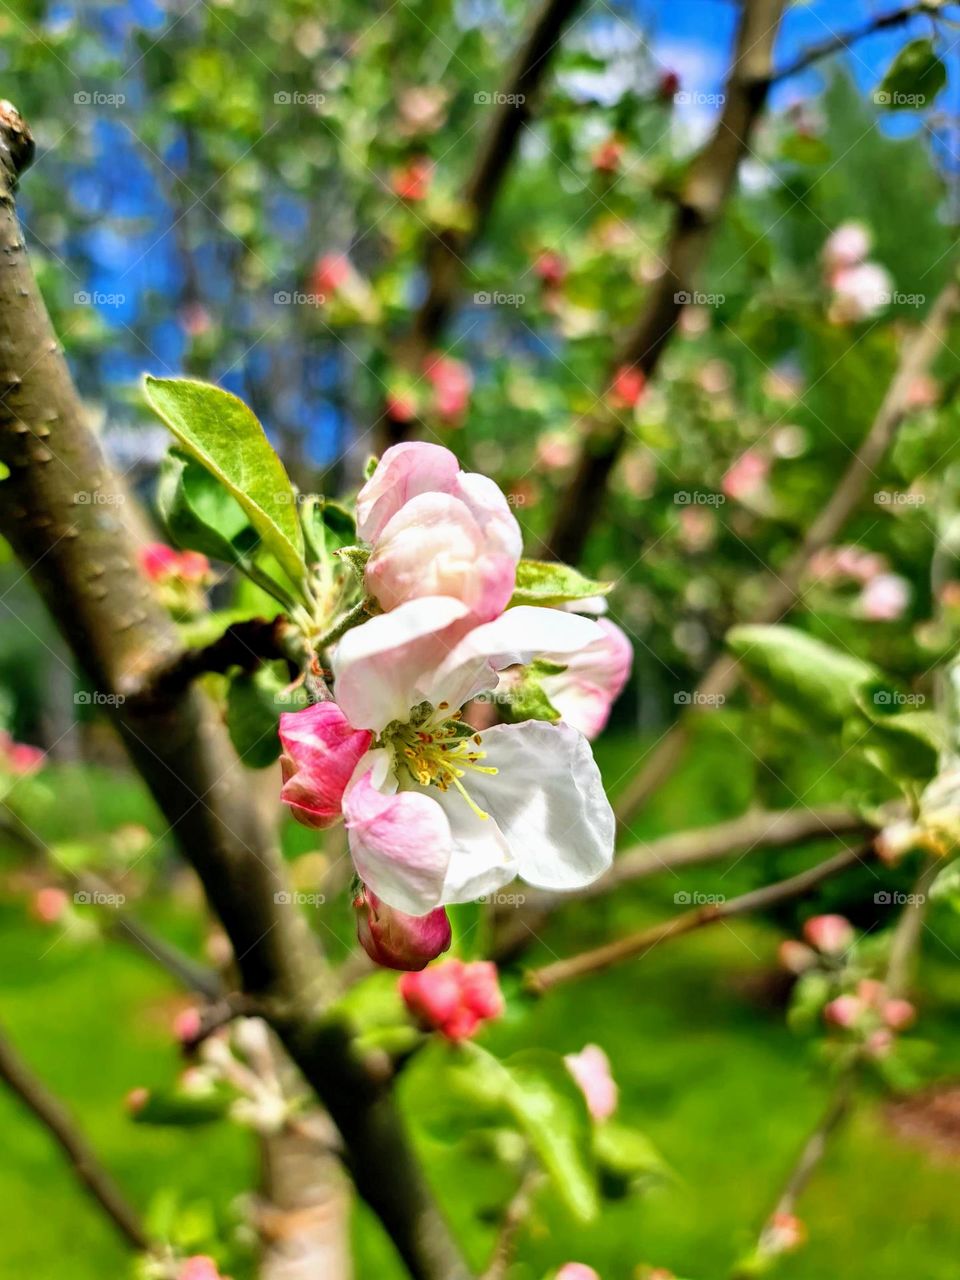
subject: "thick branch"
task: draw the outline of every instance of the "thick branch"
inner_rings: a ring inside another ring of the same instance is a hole
[[[152,672],[150,681],[135,694],[146,700],[155,698],[161,701],[186,690],[195,679],[206,673],[225,673],[235,668],[254,673],[264,661],[283,660],[289,664],[291,680],[298,674],[296,664],[292,659],[287,636],[288,626],[282,614],[272,619],[254,618],[230,624],[218,638],[205,646],[180,651],[165,665]]]
[[[529,972],[526,985],[534,992],[543,993],[551,987],[644,955],[662,942],[733,917],[764,909],[807,893],[826,879],[869,857],[873,849],[869,845],[856,849],[845,849],[832,857],[796,875],[725,901],[696,908],[627,937]]]
[[[517,148],[524,126],[532,113],[534,99],[567,24],[582,0],[544,0],[530,31],[510,69],[492,108],[492,116],[461,197],[470,224],[463,231],[450,228],[438,233],[430,232],[425,252],[426,291],[401,352],[405,361],[419,372],[419,365],[435,344],[455,304],[467,254],[486,229],[489,217]],[[380,415],[390,435],[389,443],[404,437],[404,425],[390,422]]]
[[[733,63],[725,88],[725,103],[712,138],[691,165],[679,191],[670,235],[663,257],[663,272],[651,287],[641,314],[617,351],[612,367],[633,366],[649,378],[655,371],[686,304],[735,181],[740,162],[748,152],[752,133],[766,101],[772,70],[772,51],[785,0],[744,0]],[[576,564],[601,508],[609,475],[628,436],[626,422],[608,407],[600,407],[585,423],[585,436],[576,470],[559,508],[548,544],[555,558]]]
[[[148,1251],[150,1242],[138,1217],[74,1124],[63,1106],[46,1088],[19,1056],[5,1035],[0,1034],[0,1077],[48,1131],[66,1156],[76,1177],[101,1207],[130,1247],[139,1252]]]
[[[0,249],[6,268],[0,277],[0,457],[11,473],[0,485],[0,530],[23,563],[76,656],[98,690],[112,696],[111,712],[127,747],[229,935],[246,993],[261,1000],[281,1038],[341,1130],[357,1188],[378,1214],[413,1276],[423,1280],[461,1280],[467,1273],[414,1156],[386,1088],[357,1056],[345,1030],[323,1024],[324,968],[316,943],[291,896],[273,836],[257,810],[219,717],[195,688],[145,703],[133,695],[178,659],[181,650],[175,629],[139,570],[137,548],[121,492],[85,422],[77,395],[27,262],[13,199],[23,128],[9,110],[0,124]]]
[[[928,316],[904,347],[899,365],[868,432],[823,508],[814,520],[801,543],[781,569],[766,571],[762,607],[748,620],[756,624],[777,622],[801,600],[803,578],[812,557],[835,539],[867,493],[880,464],[910,408],[910,392],[917,379],[926,372],[944,345],[949,327],[960,306],[960,287],[952,279],[937,297]],[[674,768],[682,755],[688,731],[686,718],[673,726],[649,753],[646,764],[620,795],[617,807],[619,820],[627,824]],[[738,664],[730,655],[722,654],[709,667],[691,701],[700,709],[719,705],[738,680]]]

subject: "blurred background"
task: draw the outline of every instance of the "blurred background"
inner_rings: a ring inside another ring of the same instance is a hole
[[[0,88],[31,124],[39,149],[17,201],[35,272],[93,422],[148,513],[168,436],[142,405],[140,376],[187,374],[218,382],[251,404],[300,487],[336,496],[357,487],[367,458],[412,425],[502,484],[523,527],[528,555],[541,557],[588,418],[606,389],[611,354],[661,272],[674,183],[717,125],[739,10],[731,0],[587,0],[571,17],[521,129],[518,153],[462,263],[455,305],[439,326],[424,323],[430,247],[438,233],[473,234],[465,195],[509,66],[535,11],[514,0],[353,1],[33,3],[0,6]],[[756,607],[766,565],[782,565],[869,427],[902,346],[956,266],[960,8],[946,5],[873,33],[775,83],[695,294],[649,388],[622,387],[630,432],[583,553],[582,568],[617,582],[610,613],[634,642],[635,672],[596,751],[615,794],[683,706],[728,627]],[[177,1073],[176,1015],[187,1003],[170,979],[117,939],[94,907],[48,896],[60,870],[112,877],[148,923],[199,957],[219,942],[164,827],[20,569],[7,555],[0,569],[0,725],[44,760],[3,766],[0,1018],[36,1070],[66,1100],[143,1212],[191,1249],[215,1251],[236,1280],[253,1275],[242,1206],[258,1176],[258,1145],[250,1132],[222,1123],[196,1131],[132,1125],[123,1097]],[[592,1040],[605,1046],[621,1089],[621,1114],[646,1132],[673,1173],[640,1197],[610,1203],[597,1227],[575,1228],[558,1213],[522,1244],[512,1278],[536,1280],[562,1255],[583,1258],[607,1280],[642,1275],[645,1264],[703,1280],[729,1276],[822,1104],[825,1077],[813,1042],[788,1026],[776,946],[816,910],[843,910],[868,932],[889,919],[857,912],[864,885],[852,874],[799,908],[724,927],[557,993],[488,1033],[497,1050],[535,1043],[571,1052]],[[957,963],[960,930],[947,912],[925,938],[923,1027],[914,1083],[940,1088],[939,1106],[904,1111],[879,1091],[838,1141],[804,1200],[807,1248],[780,1264],[785,1278],[954,1280],[960,1245],[960,1109]],[[958,360],[948,347],[912,392],[912,412],[866,506],[806,583],[804,627],[919,689],[960,636],[960,570],[933,550],[955,511]],[[835,803],[874,785],[845,757],[827,771],[815,741],[785,711],[738,696],[699,723],[687,762],[630,826],[635,841],[765,808]],[[78,1280],[120,1274],[125,1254],[77,1189],[45,1133],[0,1091],[7,1154],[0,1169],[0,1273]],[[809,845],[646,880],[619,896],[559,913],[527,958],[566,954],[670,914],[685,893],[738,893],[804,865]],[[490,1237],[491,1169],[416,1132],[451,1216],[480,1256]],[[777,68],[885,11],[866,0],[814,1],[788,8],[774,51]],[[932,38],[949,76],[931,109],[892,111],[878,97],[889,65],[909,41]],[[839,288],[823,255],[829,236],[847,223],[861,224],[874,273],[858,291]],[[359,1277],[402,1275],[374,1219],[359,1206],[352,1224]],[[331,856],[312,831],[283,827],[284,848],[305,891],[318,883]],[[335,955],[347,955],[354,927],[343,893],[317,923]],[[203,585],[219,615],[263,605],[227,575]],[[412,1072],[404,1100],[415,1131],[428,1086]],[[278,784],[271,764],[258,776],[269,798]]]

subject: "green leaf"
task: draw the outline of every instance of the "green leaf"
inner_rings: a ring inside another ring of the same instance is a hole
[[[147,375],[144,384],[147,401],[174,434],[185,451],[211,473],[239,503],[262,540],[294,584],[299,585],[305,574],[303,534],[298,518],[295,495],[282,464],[253,413],[240,399],[213,385],[184,379],[158,379]]]
[[[922,110],[931,106],[947,82],[947,72],[944,62],[937,56],[930,38],[913,40],[902,48],[888,69],[874,98],[876,102],[886,110]]]
[[[868,761],[887,777],[899,782],[931,779],[936,773],[941,753],[947,747],[947,730],[941,718],[935,712],[914,710],[892,715],[871,716],[868,724],[851,720],[845,729],[844,744],[861,751]]]
[[[522,559],[518,562],[515,591],[508,605],[513,606],[522,604],[546,606],[555,606],[568,602],[607,594],[614,584],[596,581],[588,578],[572,567],[557,563]]]
[[[544,677],[561,673],[565,667],[538,659],[527,666],[519,676],[505,691],[487,696],[496,698],[503,719],[511,724],[533,719],[554,722],[560,719],[560,714],[552,704],[542,685]]]
[[[137,1124],[189,1127],[207,1124],[224,1119],[236,1094],[218,1087],[213,1088],[195,1093],[180,1089],[161,1091],[150,1090],[144,1103],[132,1112],[132,1118]]]
[[[278,733],[279,717],[282,712],[300,709],[306,705],[306,697],[302,690],[289,690],[288,672],[284,663],[267,663],[253,674],[240,673],[231,678],[227,698],[227,726],[231,740],[242,762],[249,768],[263,768],[273,763],[281,753]]]
[[[594,1132],[594,1150],[604,1192],[610,1198],[620,1198],[643,1185],[650,1178],[664,1179],[672,1176],[672,1172],[655,1146],[643,1132],[631,1127],[607,1121],[596,1126]]]
[[[765,685],[776,698],[808,720],[831,729],[839,729],[848,718],[861,714],[864,691],[869,687],[876,687],[881,680],[880,671],[858,658],[839,651],[797,629],[785,626],[750,626],[734,627],[727,635],[727,645],[749,673]]]
[[[234,565],[253,553],[259,542],[259,537],[239,504],[210,472],[179,449],[171,448],[161,465],[156,495],[159,514],[172,542],[178,547],[199,552]]]

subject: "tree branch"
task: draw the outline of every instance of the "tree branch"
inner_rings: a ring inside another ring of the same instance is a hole
[[[725,901],[696,908],[622,939],[529,972],[525,983],[531,991],[541,994],[555,985],[606,969],[618,963],[644,955],[662,942],[730,918],[766,908],[805,894],[826,879],[843,871],[871,855],[872,847],[868,845],[855,849],[845,849],[828,859],[785,880],[773,883]]]
[[[67,1157],[75,1176],[104,1211],[129,1246],[137,1252],[146,1252],[150,1247],[150,1242],[136,1212],[129,1204],[73,1122],[62,1104],[51,1094],[20,1057],[6,1036],[0,1032],[0,1077],[46,1129]]]
[[[937,0],[920,0],[920,1],[875,17],[859,27],[812,44],[793,61],[775,72],[772,77],[772,83],[778,83],[804,71],[817,62],[836,53],[848,50],[854,44],[874,34],[903,24],[913,17],[923,14],[935,17],[942,11],[943,4]]]
[[[291,897],[276,845],[255,804],[219,717],[195,688],[144,704],[133,695],[177,659],[181,649],[174,626],[142,575],[123,496],[84,420],[81,406],[30,270],[15,211],[14,188],[29,153],[26,128],[8,103],[0,115],[0,248],[6,267],[0,278],[0,457],[11,473],[0,485],[0,528],[36,585],[67,641],[96,688],[112,696],[111,712],[126,746],[203,886],[231,941],[245,992],[261,1001],[274,1028],[340,1129],[357,1189],[376,1211],[415,1280],[460,1280],[468,1274],[407,1139],[387,1088],[356,1052],[346,1029],[324,1017],[328,981],[317,944]]]
[[[552,911],[571,903],[607,895],[624,885],[666,871],[719,860],[741,850],[785,847],[812,839],[852,834],[867,835],[871,829],[860,814],[838,806],[819,809],[794,809],[782,811],[752,811],[713,826],[672,833],[649,842],[642,842],[620,855],[606,874],[581,890],[563,894],[528,889],[521,909],[505,909],[499,918],[495,944],[497,959],[511,958],[534,936]]]
[[[401,357],[410,368],[418,369],[438,339],[455,304],[466,257],[477,240],[484,234],[491,212],[519,143],[523,128],[532,113],[533,100],[545,76],[564,29],[582,0],[545,0],[507,76],[497,99],[490,123],[464,187],[462,201],[470,223],[464,230],[450,228],[429,234],[424,256],[425,296],[413,320],[411,331],[400,349]],[[405,424],[390,422],[381,409],[380,422],[388,438],[386,443],[394,443],[406,437]]]
[[[678,193],[672,227],[664,254],[663,271],[650,288],[643,310],[613,358],[611,374],[624,365],[636,368],[648,378],[653,374],[679,320],[735,182],[739,163],[748,152],[751,136],[765,104],[771,79],[773,47],[785,0],[743,0],[733,62],[725,87],[725,102],[714,133],[690,167]],[[574,475],[559,507],[547,544],[555,558],[576,564],[601,509],[609,476],[629,433],[625,420],[605,404],[587,419],[582,447]]]
[[[292,680],[299,672],[291,653],[287,622],[282,614],[271,620],[257,617],[230,624],[218,638],[205,646],[180,651],[165,665],[153,671],[148,682],[133,695],[148,700],[156,698],[161,701],[182,692],[201,675],[208,673],[225,673],[235,667],[247,672],[255,672],[265,661],[282,660],[287,662]]]
[[[766,571],[762,606],[748,621],[755,623],[775,623],[797,604],[802,595],[802,579],[813,555],[834,540],[866,494],[880,464],[908,412],[910,390],[916,379],[925,373],[944,344],[949,325],[960,307],[960,287],[951,279],[935,301],[926,320],[906,344],[897,369],[868,432],[834,490],[791,557],[779,571]],[[682,756],[688,733],[686,716],[664,734],[650,753],[644,767],[624,789],[616,805],[619,821],[627,824],[672,771]],[[720,704],[738,681],[738,664],[730,654],[721,654],[707,670],[690,702],[701,709]]]

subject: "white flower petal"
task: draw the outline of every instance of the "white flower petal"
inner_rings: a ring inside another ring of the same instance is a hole
[[[562,655],[576,652],[604,636],[596,621],[559,610],[529,606],[518,606],[506,610],[499,618],[475,628],[463,637],[436,671],[429,683],[431,693],[426,695],[433,704],[445,700],[452,706],[460,706],[477,694],[497,686],[499,671],[515,664],[527,664],[540,654]]]
[[[441,898],[443,904],[471,901],[495,892],[517,876],[517,864],[506,839],[492,816],[482,819],[474,813],[459,792],[454,789],[444,792],[434,789],[431,793],[444,811],[450,826],[452,846]],[[473,795],[469,773],[464,779],[464,784]]]
[[[497,775],[470,775],[465,781],[475,802],[490,814],[506,838],[515,857],[520,877],[530,884],[552,890],[572,890],[590,883],[606,871],[613,859],[615,819],[588,741],[567,724],[530,721],[517,725],[499,725],[483,733],[483,749],[488,753],[485,763],[498,767]]]
[[[379,732],[393,720],[406,720],[412,707],[428,698],[434,674],[463,634],[462,621],[469,616],[469,609],[460,601],[444,597],[424,597],[373,618],[348,632],[332,651],[335,698],[352,726]]]

